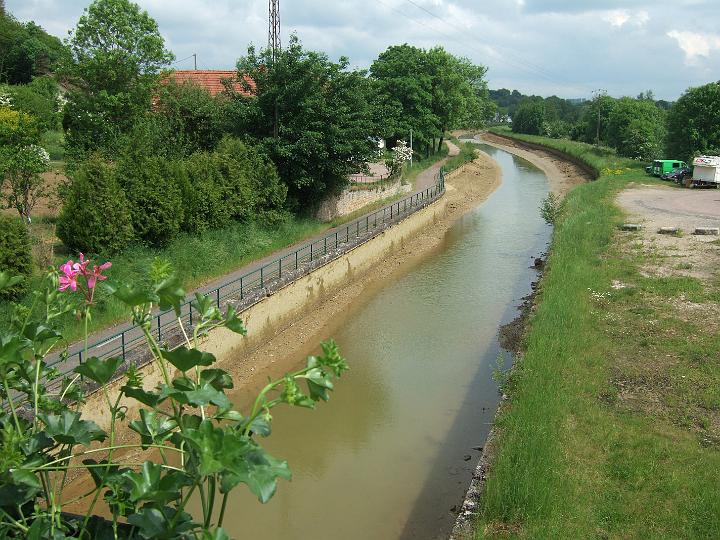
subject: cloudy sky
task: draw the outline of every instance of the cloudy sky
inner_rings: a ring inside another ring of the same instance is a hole
[[[612,95],[634,95],[651,88],[658,98],[674,100],[687,88],[720,79],[720,0],[281,0],[282,39],[296,32],[306,47],[327,52],[333,59],[346,54],[354,66],[367,68],[375,57],[391,44],[408,43],[423,47],[439,45],[489,67],[488,79],[491,88],[515,88],[525,93],[589,98],[594,89],[605,89]],[[167,45],[179,60],[197,52],[199,69],[231,68],[250,42],[263,46],[267,40],[267,0],[135,0],[157,20]],[[64,38],[91,0],[6,0],[7,9],[21,20],[33,20],[50,32]],[[176,63],[177,69],[192,69],[191,59]]]

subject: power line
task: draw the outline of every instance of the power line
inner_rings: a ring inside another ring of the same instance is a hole
[[[194,53],[189,56],[171,63],[170,65],[174,65],[194,57],[194,69],[197,70],[197,53]]]

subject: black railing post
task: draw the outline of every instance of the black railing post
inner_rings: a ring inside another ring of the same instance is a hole
[[[126,358],[125,339],[125,332],[121,332],[121,342],[122,356],[124,362]]]
[[[216,290],[216,304],[219,309],[220,307],[220,288],[219,286]]]
[[[264,266],[261,266],[260,271],[260,288],[263,288],[264,286]]]
[[[240,282],[240,300],[243,300],[243,278],[241,275]]]
[[[278,273],[278,278],[281,278],[282,276],[282,258],[281,256],[278,260],[278,264],[279,268]]]
[[[161,341],[161,326],[160,315],[159,315],[155,318],[157,319],[157,323],[158,341]],[[190,303],[190,323],[192,326],[192,306]]]

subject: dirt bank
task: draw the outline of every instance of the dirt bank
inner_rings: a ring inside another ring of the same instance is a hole
[[[474,137],[475,139],[523,158],[537,166],[546,174],[552,191],[563,197],[574,187],[592,179],[587,172],[573,163],[559,158],[554,154],[542,150],[530,149],[521,142],[515,141],[500,137],[488,132],[483,132]]]

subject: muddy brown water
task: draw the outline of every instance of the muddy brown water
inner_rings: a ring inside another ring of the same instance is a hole
[[[326,337],[335,337],[352,369],[338,383],[329,403],[312,410],[275,408],[272,436],[262,442],[273,455],[287,459],[294,474],[292,482],[280,481],[276,496],[263,506],[243,486],[236,489],[229,500],[224,527],[233,538],[279,540],[447,538],[454,520],[453,508],[461,504],[474,467],[489,430],[500,397],[492,375],[499,354],[506,356],[505,367],[509,367],[510,355],[498,347],[498,327],[511,320],[537,274],[529,267],[547,245],[549,230],[540,217],[538,206],[549,190],[545,175],[525,160],[485,145],[478,145],[502,166],[502,184],[484,204],[462,217],[449,232],[442,247],[395,280],[373,288],[363,300],[328,327]],[[246,410],[248,389],[230,398]],[[297,365],[303,364],[306,351],[298,352]],[[199,501],[189,510],[197,512]]]

